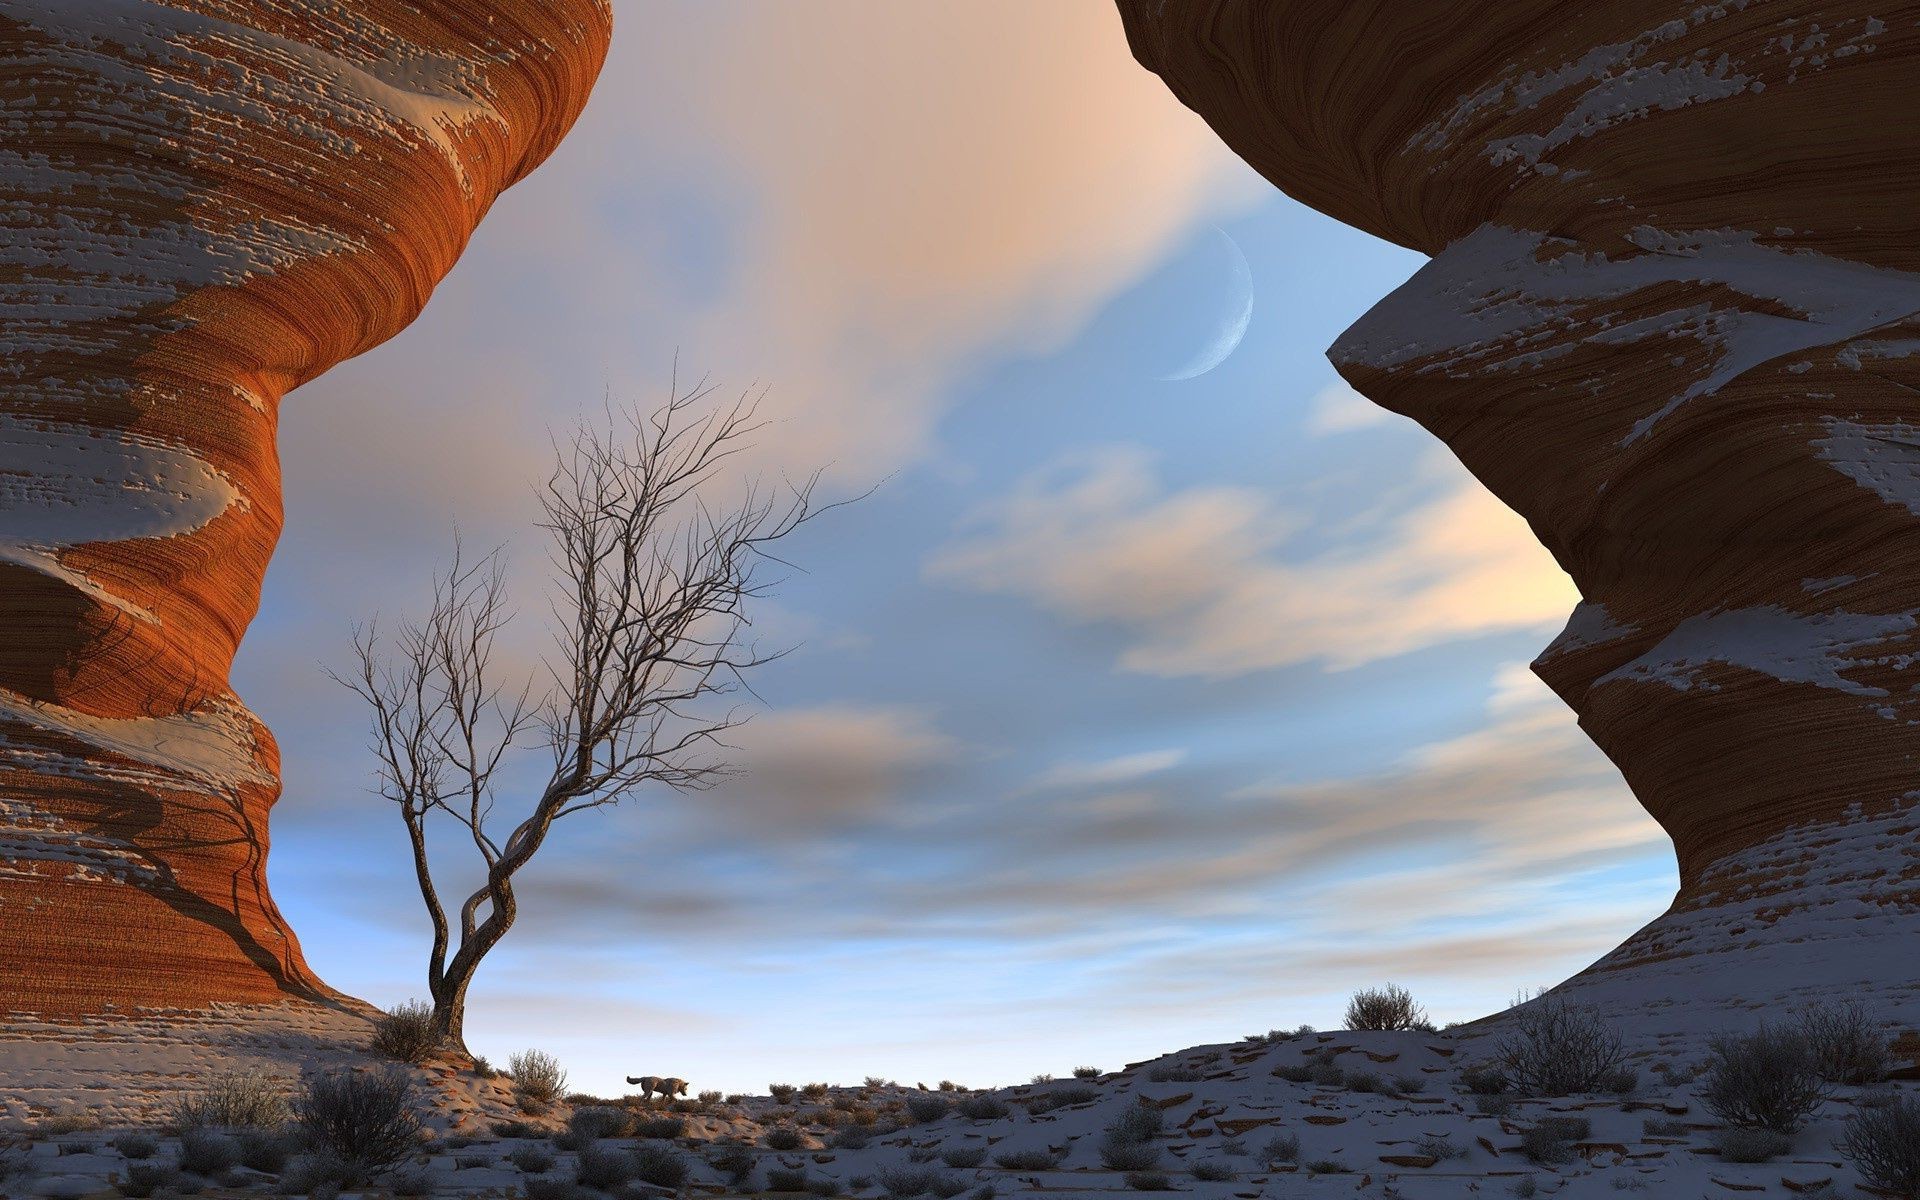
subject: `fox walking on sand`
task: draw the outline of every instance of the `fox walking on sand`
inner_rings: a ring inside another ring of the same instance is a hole
[[[677,1096],[682,1097],[686,1096],[689,1084],[684,1080],[670,1077],[642,1076],[638,1077],[627,1076],[626,1083],[641,1087],[643,1099],[652,1099],[657,1091],[662,1098],[670,1100]]]

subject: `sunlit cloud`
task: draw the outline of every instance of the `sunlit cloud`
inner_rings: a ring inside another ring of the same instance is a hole
[[[1308,399],[1306,426],[1308,432],[1318,435],[1329,435],[1379,427],[1392,423],[1396,414],[1370,401],[1342,380],[1326,386]]]
[[[1307,662],[1343,669],[1465,636],[1524,629],[1548,630],[1565,619],[1578,594],[1523,521],[1449,460],[1436,455],[1429,469],[1444,482],[1436,497],[1355,532],[1351,542],[1330,550],[1295,551],[1289,541],[1310,520],[1253,488],[1205,486],[1174,490],[1161,483],[1151,456],[1135,447],[1112,447],[1068,456],[1023,481],[1009,496],[979,508],[960,537],[930,558],[930,578],[991,593],[1020,596],[1069,621],[1115,625],[1129,637],[1120,667],[1149,675],[1226,677]]]
[[[1186,758],[1186,751],[1179,749],[1163,749],[1137,752],[1095,761],[1061,762],[1048,769],[1034,783],[1035,788],[1078,788],[1116,785],[1165,771],[1178,765]]]

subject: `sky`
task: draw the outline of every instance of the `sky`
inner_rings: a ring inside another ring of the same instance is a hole
[[[613,404],[645,410],[663,399],[674,364],[732,394],[764,386],[765,430],[740,480],[824,471],[826,495],[872,494],[804,529],[785,550],[797,568],[755,614],[758,635],[794,651],[756,676],[753,720],[732,735],[740,776],[707,793],[647,792],[566,822],[521,879],[521,919],[474,983],[467,1041],[497,1063],[530,1046],[559,1055],[578,1089],[618,1095],[623,1074],[678,1074],[700,1090],[867,1077],[1002,1085],[1302,1023],[1334,1027],[1349,992],[1391,980],[1410,987],[1439,1021],[1473,1018],[1576,971],[1664,909],[1675,887],[1671,849],[1610,766],[1525,665],[1564,623],[1577,595],[1527,529],[1414,423],[1374,407],[1339,382],[1323,348],[1423,261],[1293,203],[1257,177],[1132,59],[1105,0],[716,5],[617,0],[613,56],[578,128],[545,167],[502,198],[421,318],[398,338],[288,396],[281,411],[288,525],[233,681],[281,742],[286,792],[272,819],[271,886],[324,979],[385,1007],[423,994],[426,929],[398,814],[375,794],[363,710],[325,671],[347,667],[353,622],[416,612],[453,539],[504,550],[520,611],[504,659],[529,670],[545,648],[545,547],[533,521],[553,435]],[[1228,238],[1246,255],[1255,303],[1245,340],[1216,370],[1171,382],[1240,310]],[[466,865],[442,831],[449,878]]]

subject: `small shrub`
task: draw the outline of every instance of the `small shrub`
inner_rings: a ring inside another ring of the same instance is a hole
[[[1345,1075],[1345,1086],[1351,1091],[1370,1094],[1382,1093],[1387,1089],[1379,1074],[1357,1071]]]
[[[1392,1089],[1396,1094],[1405,1095],[1417,1094],[1425,1091],[1428,1081],[1424,1076],[1416,1075],[1401,1075],[1395,1077],[1392,1082]]]
[[[624,1185],[635,1178],[637,1171],[636,1163],[630,1154],[618,1149],[594,1146],[580,1152],[575,1159],[575,1181],[582,1186],[603,1190],[609,1190]]]
[[[585,1145],[602,1138],[616,1138],[626,1136],[634,1124],[630,1116],[624,1109],[609,1107],[582,1107],[574,1110],[568,1119],[568,1131]],[[676,1126],[684,1128],[684,1120],[673,1118],[665,1118]]]
[[[930,1147],[915,1147],[910,1148],[908,1156],[910,1162],[919,1163],[926,1163],[931,1162],[938,1156],[936,1150]]]
[[[1623,1096],[1632,1094],[1638,1089],[1640,1078],[1638,1071],[1622,1065],[1604,1073],[1597,1082],[1597,1090]]]
[[[404,1070],[397,1068],[373,1073],[341,1072],[314,1076],[295,1107],[309,1143],[344,1160],[369,1167],[384,1167],[396,1161],[420,1144],[421,1123],[409,1105],[410,1082]]]
[[[777,1167],[768,1169],[766,1191],[781,1193],[798,1193],[806,1191],[808,1178],[804,1169],[796,1169]]]
[[[1513,1096],[1506,1094],[1484,1094],[1474,1096],[1474,1104],[1476,1111],[1484,1115],[1503,1117],[1511,1112],[1515,1102]]]
[[[1347,1029],[1367,1031],[1392,1031],[1411,1030],[1426,1022],[1425,1010],[1415,1003],[1409,992],[1390,982],[1381,989],[1364,989],[1353,994],[1346,1009],[1345,1018]]]
[[[283,1129],[248,1128],[237,1133],[242,1164],[253,1170],[276,1175],[283,1172],[288,1162],[300,1148],[300,1139],[296,1133]]]
[[[640,1138],[673,1140],[686,1136],[688,1124],[684,1117],[673,1115],[663,1115],[636,1120],[631,1127],[631,1135]]]
[[[1103,1140],[1099,1148],[1100,1159],[1108,1169],[1119,1171],[1145,1171],[1159,1164],[1162,1154],[1162,1148],[1152,1141],[1134,1142],[1118,1142]]]
[[[1511,1194],[1526,1200],[1538,1194],[1538,1184],[1535,1178],[1530,1175],[1522,1178],[1514,1183],[1510,1190]]]
[[[1070,1085],[1055,1088],[1039,1094],[1027,1105],[1031,1113],[1044,1113],[1060,1108],[1095,1102],[1100,1099],[1102,1094],[1099,1089],[1085,1086]]]
[[[1348,1172],[1349,1168],[1343,1163],[1337,1160],[1322,1159],[1312,1161],[1304,1165],[1304,1169],[1307,1173],[1316,1175]]]
[[[178,1170],[170,1164],[141,1162],[129,1166],[117,1186],[118,1192],[123,1196],[144,1200],[155,1195],[157,1191],[172,1187],[178,1178]]]
[[[1789,1134],[1798,1129],[1828,1095],[1829,1089],[1811,1040],[1801,1031],[1785,1026],[1764,1024],[1750,1034],[1715,1037],[1710,1043],[1710,1060],[1706,1078],[1699,1094],[1703,1106],[1729,1124]]]
[[[543,1174],[555,1167],[556,1159],[553,1154],[536,1145],[523,1145],[515,1148],[504,1157],[519,1171],[526,1174]]]
[[[152,1157],[158,1149],[158,1142],[153,1136],[140,1133],[125,1133],[115,1138],[111,1144],[122,1157],[131,1160],[144,1160]]]
[[[768,1148],[778,1151],[791,1151],[799,1149],[803,1143],[803,1138],[799,1131],[789,1126],[778,1126],[768,1130],[764,1135],[763,1142]]]
[[[635,1176],[642,1182],[663,1188],[679,1189],[691,1174],[692,1164],[688,1157],[672,1147],[652,1145],[642,1145],[633,1150],[629,1156],[634,1168]]]
[[[431,1196],[433,1189],[433,1180],[431,1175],[424,1170],[408,1169],[390,1174],[387,1178],[387,1187],[394,1197],[413,1198]]]
[[[936,1090],[947,1093],[951,1093],[965,1090],[956,1082],[951,1080],[943,1079],[938,1084]]]
[[[865,1148],[871,1143],[872,1135],[868,1128],[860,1125],[849,1125],[836,1131],[829,1144],[836,1149],[856,1150]]]
[[[1244,1157],[1247,1153],[1247,1146],[1243,1139],[1236,1138],[1229,1138],[1222,1141],[1219,1146],[1220,1152],[1226,1155],[1238,1157]]]
[[[371,1047],[375,1052],[398,1061],[415,1064],[422,1063],[441,1047],[441,1043],[433,1028],[433,1010],[431,1005],[418,1001],[410,1001],[389,1009],[375,1024]]]
[[[1593,1012],[1549,993],[1514,1008],[1507,1035],[1498,1044],[1497,1058],[1512,1088],[1526,1095],[1555,1097],[1594,1091],[1622,1062],[1625,1051],[1619,1032]]]
[[[1298,1162],[1301,1149],[1300,1139],[1297,1134],[1283,1133],[1272,1137],[1261,1147],[1261,1159],[1268,1162]]]
[[[1078,1079],[1086,1080],[1099,1079],[1103,1073],[1100,1068],[1093,1066],[1080,1066],[1073,1069],[1073,1076]]]
[[[744,1190],[757,1164],[758,1158],[753,1149],[744,1143],[736,1141],[724,1141],[714,1144],[708,1151],[706,1157],[708,1164],[728,1177],[729,1184],[737,1190]]]
[[[829,1093],[831,1086],[823,1082],[814,1082],[804,1085],[801,1089],[801,1093],[810,1099],[819,1100],[825,1098]]]
[[[723,1100],[723,1093],[718,1090],[706,1090],[697,1094],[697,1101],[704,1106],[712,1106],[720,1104]]]
[[[1202,1160],[1192,1164],[1190,1172],[1196,1180],[1206,1182],[1227,1182],[1237,1178],[1237,1173],[1231,1165],[1223,1162],[1211,1160]]]
[[[1648,1117],[1643,1122],[1643,1136],[1652,1137],[1669,1137],[1676,1138],[1689,1136],[1690,1132],[1688,1124],[1680,1119]]]
[[[967,1190],[966,1182],[955,1177],[936,1175],[932,1180],[928,1188],[928,1193],[943,1200],[949,1200]]]
[[[268,1127],[284,1124],[290,1116],[285,1083],[279,1079],[240,1072],[214,1074],[203,1091],[180,1102],[173,1112],[174,1122],[180,1129]]]
[[[939,1156],[947,1166],[957,1169],[970,1169],[980,1167],[988,1157],[986,1147],[957,1147],[944,1152]]]
[[[1542,1119],[1522,1134],[1521,1142],[1523,1152],[1529,1160],[1546,1165],[1565,1163],[1574,1157],[1573,1143],[1589,1137],[1591,1130],[1591,1122],[1584,1118],[1548,1117]]]
[[[792,1103],[797,1095],[798,1089],[795,1085],[779,1083],[769,1084],[769,1094],[776,1103],[784,1105]]]
[[[1145,1171],[1134,1171],[1125,1175],[1125,1182],[1130,1189],[1144,1191],[1169,1191],[1174,1189],[1171,1180],[1165,1173]]]
[[[1046,1171],[1055,1169],[1063,1159],[1049,1149],[1007,1150],[994,1156],[994,1162],[1003,1169],[1015,1171]]]
[[[1739,1127],[1720,1130],[1715,1137],[1716,1148],[1724,1161],[1743,1164],[1764,1163],[1791,1151],[1791,1141],[1785,1135],[1764,1129]]]
[[[1298,1064],[1288,1064],[1275,1067],[1270,1073],[1274,1077],[1300,1084],[1305,1084],[1311,1082],[1313,1077],[1313,1068],[1310,1064],[1300,1063]]]
[[[1308,1073],[1310,1081],[1317,1086],[1326,1087],[1341,1087],[1346,1079],[1346,1072],[1329,1060],[1320,1060],[1310,1065]]]
[[[472,1070],[475,1075],[483,1079],[492,1079],[499,1073],[484,1056],[474,1055],[472,1061]]]
[[[1460,1083],[1473,1095],[1496,1095],[1508,1092],[1508,1080],[1504,1071],[1495,1064],[1476,1063],[1465,1067],[1459,1074]]]
[[[220,1175],[240,1163],[240,1148],[236,1138],[208,1129],[186,1129],[180,1136],[179,1166],[184,1172],[202,1176]]]
[[[1860,1085],[1876,1083],[1884,1079],[1890,1068],[1888,1038],[1873,1018],[1870,1009],[1861,1001],[1849,1000],[1836,1003],[1813,1004],[1803,1011],[1798,1026],[1809,1042],[1823,1078],[1834,1084]]]
[[[929,1095],[915,1095],[908,1098],[906,1102],[907,1113],[916,1124],[927,1124],[947,1116],[950,1110],[949,1102],[937,1096]]]
[[[1170,1064],[1153,1068],[1148,1075],[1149,1081],[1157,1083],[1176,1082],[1193,1082],[1203,1080],[1206,1074],[1204,1070],[1191,1066],[1176,1064]]]
[[[1887,1105],[1857,1112],[1847,1122],[1837,1148],[1869,1184],[1906,1197],[1920,1196],[1920,1098],[1908,1096]]]
[[[937,1170],[926,1167],[884,1168],[877,1173],[877,1183],[892,1197],[907,1197],[931,1194],[952,1196],[964,1190],[964,1183],[950,1191],[943,1191],[950,1183],[957,1183],[941,1175]]]
[[[963,1117],[972,1120],[995,1120],[1007,1117],[1011,1110],[1007,1103],[992,1095],[975,1095],[960,1101],[956,1108]]]
[[[513,1082],[515,1094],[520,1099],[539,1105],[549,1104],[564,1094],[567,1075],[556,1058],[542,1051],[531,1049],[512,1055],[509,1060],[508,1073]]]
[[[1444,1137],[1429,1137],[1415,1144],[1418,1153],[1434,1159],[1438,1162],[1467,1157],[1468,1151],[1463,1147]]]
[[[516,1120],[495,1123],[491,1129],[496,1137],[511,1139],[532,1139],[544,1136],[544,1131],[528,1122]]]
[[[492,1161],[487,1155],[461,1155],[454,1158],[456,1170],[483,1169],[490,1166]]]
[[[369,1173],[365,1164],[353,1161],[325,1149],[298,1157],[291,1163],[282,1178],[281,1189],[289,1194],[320,1195],[324,1190],[336,1194],[340,1189],[357,1187],[365,1181]]]

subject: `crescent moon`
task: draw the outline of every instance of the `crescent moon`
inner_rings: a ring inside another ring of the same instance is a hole
[[[1249,327],[1254,307],[1254,296],[1250,265],[1241,249],[1231,236],[1216,227],[1215,231],[1225,244],[1232,261],[1232,280],[1237,298],[1211,340],[1195,354],[1187,364],[1171,374],[1160,376],[1160,380],[1169,382],[1191,380],[1209,372],[1221,364],[1237,349]]]

